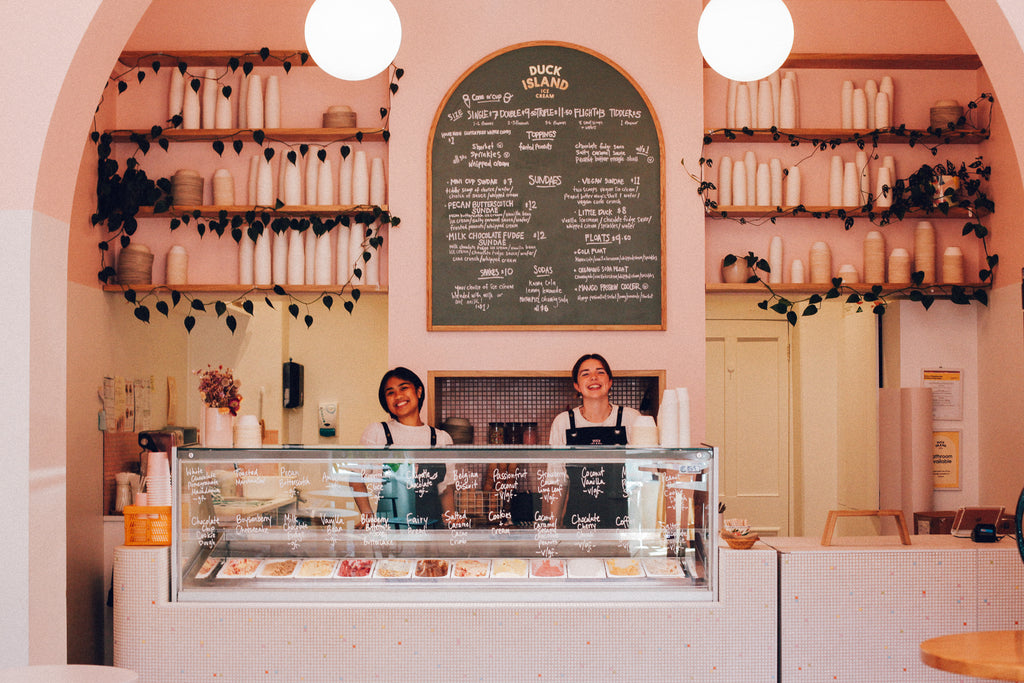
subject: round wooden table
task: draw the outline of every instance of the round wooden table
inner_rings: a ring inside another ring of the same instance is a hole
[[[946,635],[924,641],[920,646],[920,657],[922,662],[929,666],[943,671],[980,678],[1013,681],[1024,681],[1024,631],[982,631]]]

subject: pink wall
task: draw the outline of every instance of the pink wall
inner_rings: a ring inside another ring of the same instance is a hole
[[[401,234],[391,241],[390,324],[390,356],[393,364],[406,364],[418,370],[567,370],[581,353],[602,352],[616,369],[666,369],[667,385],[688,387],[692,395],[704,394],[703,315],[703,223],[701,206],[679,160],[698,158],[702,115],[701,60],[695,41],[679,40],[679,27],[694,26],[700,13],[698,4],[661,0],[638,4],[602,3],[600,12],[593,12],[594,3],[581,1],[507,0],[488,2],[484,13],[475,0],[455,0],[439,4],[407,0],[395,3],[407,28],[397,62],[406,69],[392,119],[391,208],[403,219]],[[426,152],[433,115],[449,87],[479,59],[510,44],[546,39],[575,43],[602,54],[631,75],[647,95],[661,123],[665,147],[668,275],[667,330],[658,332],[426,332],[425,260]],[[703,403],[693,403],[692,432],[695,441],[704,436]]]

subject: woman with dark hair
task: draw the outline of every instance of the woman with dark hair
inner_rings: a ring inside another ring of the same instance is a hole
[[[427,425],[422,421],[420,413],[425,397],[425,389],[422,380],[412,371],[407,368],[399,366],[385,373],[379,384],[378,397],[381,407],[391,417],[389,421],[372,423],[364,431],[360,441],[361,445],[382,446],[452,446],[452,439],[446,432]]]
[[[597,353],[582,355],[572,369],[573,385],[581,400],[581,406],[560,414],[553,420],[549,441],[551,446],[611,446],[628,444],[628,429],[641,414],[636,409],[612,404],[609,399],[613,376],[608,362]],[[628,515],[627,496],[623,480],[624,473],[622,463],[601,463],[567,463],[564,468],[549,469],[549,476],[560,477],[565,482],[560,494],[550,501],[549,512],[563,527],[617,528]]]
[[[573,385],[581,400],[581,406],[557,415],[552,424],[549,442],[552,446],[568,445],[624,445],[628,444],[627,429],[641,415],[636,409],[611,404],[609,398],[613,375],[607,360],[597,353],[582,355],[575,363],[572,371]]]
[[[454,509],[452,478],[444,464],[419,464],[414,469],[410,463],[386,464],[383,468],[376,514],[372,511],[368,495],[356,496],[355,500],[361,514],[360,527],[373,517],[387,517],[390,526],[432,527],[441,525],[445,515]],[[385,373],[379,384],[378,397],[381,406],[391,419],[370,424],[361,435],[360,444],[365,446],[386,447],[398,446],[417,447],[450,446],[454,443],[448,433],[425,424],[422,420],[420,413],[425,397],[424,384],[414,372],[404,367],[397,367]],[[352,490],[358,493],[367,493],[365,481],[352,482]]]

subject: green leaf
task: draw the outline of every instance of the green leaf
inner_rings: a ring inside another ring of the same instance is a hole
[[[273,288],[274,293],[282,296],[286,294],[285,290],[279,285],[274,285]]]
[[[223,141],[219,140],[215,140],[212,144],[213,150],[220,156],[222,155],[225,147]]]
[[[198,299],[193,299],[191,302],[191,307],[192,309],[205,312],[206,308],[204,303]]]
[[[250,315],[254,315],[254,306],[251,300],[246,299],[242,304],[243,310]]]
[[[214,303],[215,310],[217,317],[220,317],[226,313],[227,308],[226,304],[222,301],[219,300]]]
[[[329,295],[325,295],[323,298],[323,304],[329,311],[332,307],[333,303],[333,297]]]
[[[150,315],[149,310],[146,306],[140,305],[135,307],[134,312],[135,317],[140,321],[148,323],[150,319]]]
[[[195,327],[196,319],[191,315],[189,315],[184,318],[183,323],[188,333]]]
[[[353,310],[354,306],[352,301],[345,301],[343,305],[347,312],[351,314]]]
[[[137,295],[135,291],[131,288],[127,288],[123,293],[125,300],[131,303],[135,303],[137,299]]]
[[[293,303],[288,306],[288,311],[292,316],[292,317],[297,319],[299,312],[299,308],[297,304]]]
[[[815,315],[818,311],[818,307],[814,305],[809,305],[803,310],[802,316],[808,316]]]
[[[790,310],[787,314],[787,320],[791,326],[795,326],[798,320],[797,315],[794,311]]]
[[[234,334],[237,326],[237,322],[234,316],[228,315],[225,319],[225,323],[229,330]]]
[[[265,296],[265,302],[270,308],[275,309],[274,305],[269,297]]]
[[[169,308],[168,303],[162,300],[156,301],[155,307],[160,313],[167,317],[169,313]]]
[[[177,306],[180,301],[182,295],[179,291],[175,290],[171,292],[172,306]]]
[[[311,327],[313,323],[313,318],[312,316],[308,314],[304,316],[304,321],[307,328]]]

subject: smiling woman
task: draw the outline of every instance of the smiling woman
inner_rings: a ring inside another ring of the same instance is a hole
[[[364,471],[359,481],[350,482],[354,491],[371,495],[355,497],[360,513],[359,527],[377,524],[393,526],[436,526],[454,509],[453,474],[444,464],[414,466],[404,464],[385,464],[380,470]],[[448,433],[425,424],[421,418],[420,411],[425,398],[425,390],[422,380],[412,371],[404,367],[396,367],[384,374],[379,385],[378,398],[381,406],[390,416],[391,420],[372,423],[364,431],[360,441],[362,445],[382,447],[401,446],[450,446],[454,443]],[[376,511],[371,506],[371,499],[376,499]]]

